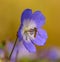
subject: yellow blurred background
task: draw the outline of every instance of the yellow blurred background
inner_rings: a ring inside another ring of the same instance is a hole
[[[37,10],[41,11],[45,16],[46,18],[46,24],[44,25],[44,29],[47,31],[48,35],[48,39],[45,46],[60,46],[60,0],[0,0],[0,41],[5,39],[6,37],[10,36],[10,37],[13,41],[16,37],[16,32],[17,32],[20,25],[20,17],[22,13],[25,9],[29,8],[33,10],[33,12]]]

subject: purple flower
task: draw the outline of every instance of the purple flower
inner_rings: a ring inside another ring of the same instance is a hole
[[[43,46],[45,43],[47,39],[47,34],[45,30],[41,29],[41,28],[45,23],[45,18],[43,14],[39,11],[37,11],[33,13],[32,14],[32,10],[31,9],[27,9],[25,10],[24,10],[21,16],[21,25],[18,31],[18,37],[19,41],[22,41],[24,45],[29,52],[36,52],[36,49],[34,44],[38,45],[39,46]]]
[[[4,50],[2,49],[0,49],[0,58],[4,58],[5,56]]]

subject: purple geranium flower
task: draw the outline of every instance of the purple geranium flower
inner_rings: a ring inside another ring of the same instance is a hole
[[[32,10],[31,9],[27,9],[23,11],[21,18],[21,25],[18,31],[18,37],[19,41],[22,41],[24,45],[29,52],[36,52],[36,48],[35,48],[34,44],[41,46],[43,46],[45,43],[47,39],[47,34],[45,30],[44,30],[40,28],[44,25],[45,21],[45,18],[43,14],[39,11],[37,11],[33,13],[32,14]]]

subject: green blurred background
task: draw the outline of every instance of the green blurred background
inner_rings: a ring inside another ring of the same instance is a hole
[[[48,35],[48,39],[45,46],[43,47],[52,46],[60,46],[60,0],[0,0],[0,41],[5,39],[6,37],[10,36],[10,37],[13,41],[16,37],[16,32],[17,32],[20,25],[20,18],[22,13],[25,9],[29,8],[33,10],[33,12],[37,10],[41,11],[45,16],[46,18],[46,24],[44,25],[44,29],[47,31]]]

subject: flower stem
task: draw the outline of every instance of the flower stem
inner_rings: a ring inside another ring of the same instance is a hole
[[[16,45],[18,37],[17,39],[16,37],[16,39],[11,52],[9,56],[9,59],[11,59],[12,54]]]

